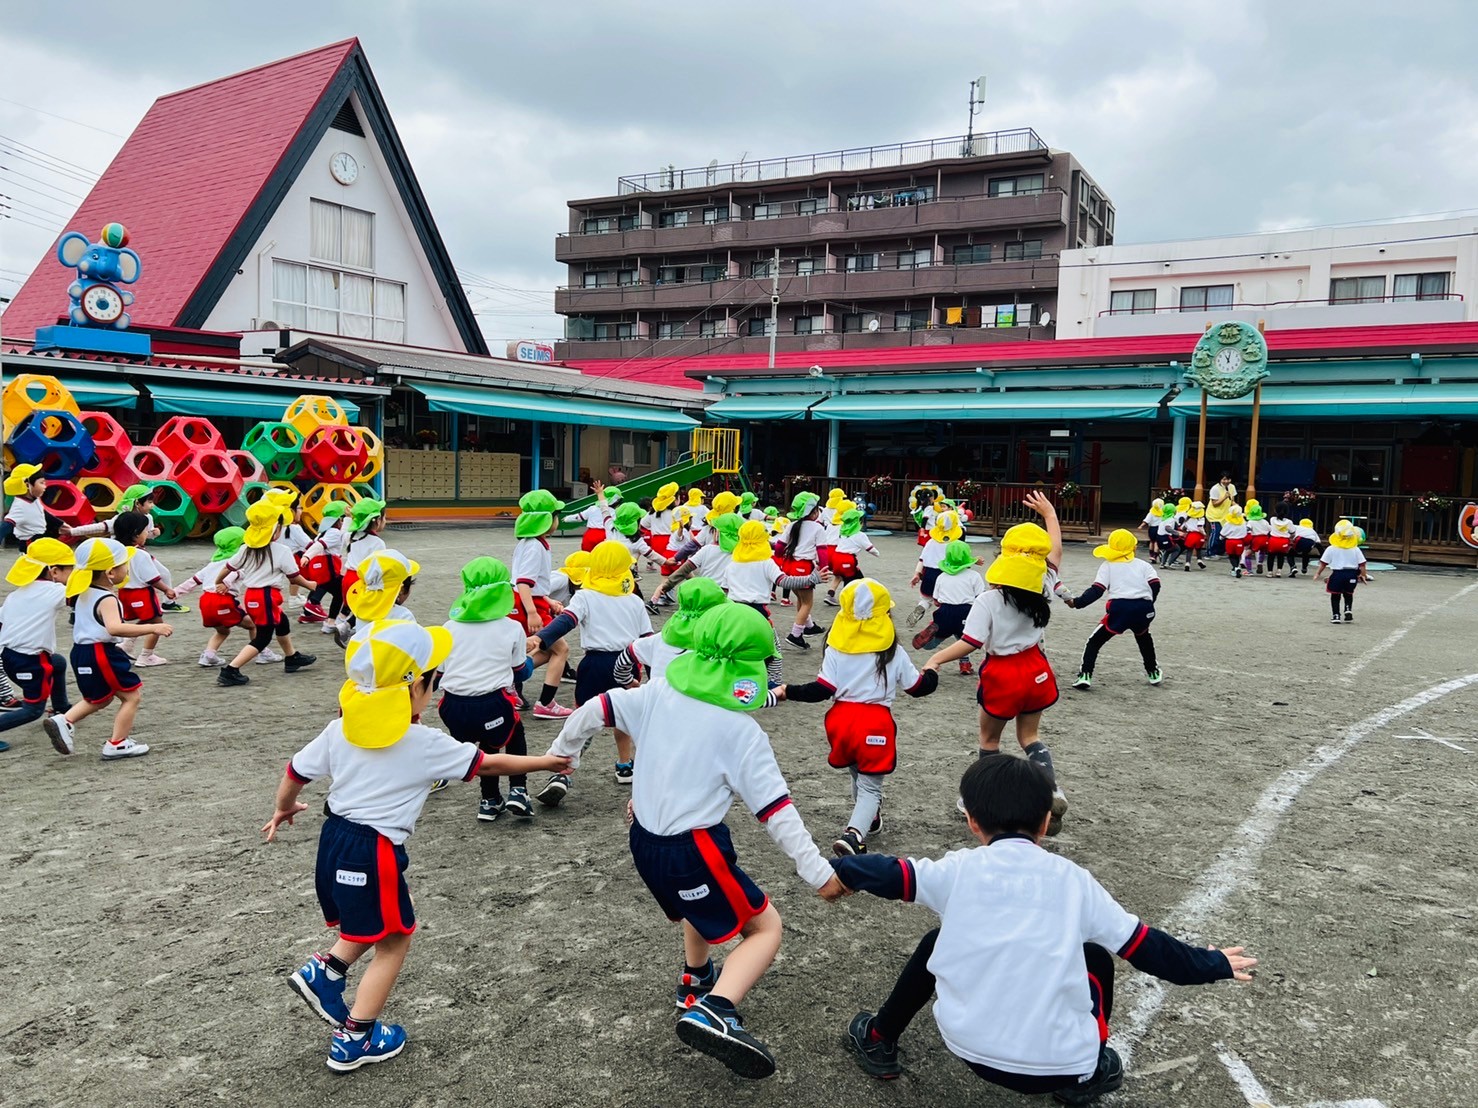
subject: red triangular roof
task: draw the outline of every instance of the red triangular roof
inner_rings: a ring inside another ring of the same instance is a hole
[[[304,127],[310,115],[358,42],[350,39],[158,98],[66,225],[95,239],[108,221],[123,223],[130,233],[129,246],[142,257],[142,276],[130,289],[135,293],[134,322],[147,325],[173,326]],[[2,318],[5,335],[28,339],[36,328],[54,323],[66,314],[68,271],[54,260],[55,242],[50,253],[17,294]]]

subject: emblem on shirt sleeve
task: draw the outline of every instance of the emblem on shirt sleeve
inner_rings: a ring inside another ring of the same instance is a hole
[[[759,686],[756,681],[749,679],[741,679],[734,682],[733,687],[733,697],[742,705],[747,706],[754,703],[759,695]]]

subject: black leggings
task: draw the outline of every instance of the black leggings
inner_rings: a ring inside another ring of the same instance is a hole
[[[519,756],[527,755],[526,737],[523,725],[521,721],[516,724],[506,745],[490,749],[486,742],[478,744],[488,754],[504,753]],[[483,799],[502,799],[498,777],[490,776],[482,776],[479,780]],[[510,788],[527,788],[527,775],[521,774],[508,777]]]
[[[937,928],[925,934],[900,975],[891,994],[877,1013],[875,1027],[886,1041],[897,1042],[912,1020],[933,997],[936,977],[929,971],[927,963],[932,955],[939,933]],[[1105,1034],[1112,1011],[1114,984],[1114,963],[1109,951],[1095,944],[1084,944],[1083,949],[1090,985],[1094,1014]],[[977,1075],[1000,1086],[1025,1095],[1038,1095],[1077,1085],[1083,1075],[1027,1075],[1014,1073],[972,1062],[968,1064]]]
[[[1329,593],[1329,597],[1332,613],[1335,617],[1340,615],[1340,602],[1342,596],[1346,613],[1352,610],[1353,598],[1353,591],[1348,593]]]
[[[1103,646],[1115,637],[1106,627],[1099,625],[1086,644],[1081,666],[1081,673],[1092,674],[1099,653]],[[1141,654],[1146,672],[1153,672],[1157,667],[1156,652],[1151,633],[1147,630],[1141,634],[1136,634],[1135,638]]]
[[[274,637],[286,637],[292,632],[286,614],[282,614],[275,625],[267,624],[256,626],[250,644],[254,648],[260,652],[266,649]]]
[[[309,594],[308,601],[315,604],[321,605],[323,597],[327,595],[331,597],[331,604],[329,612],[331,618],[338,618],[344,604],[343,587],[343,577],[338,574],[333,574],[327,582],[317,585]]]

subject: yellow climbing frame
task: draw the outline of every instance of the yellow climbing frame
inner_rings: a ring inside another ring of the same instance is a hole
[[[706,459],[712,463],[713,472],[719,474],[734,474],[740,471],[740,430],[736,428],[716,427],[712,428],[699,428],[692,431],[691,450],[694,459]]]

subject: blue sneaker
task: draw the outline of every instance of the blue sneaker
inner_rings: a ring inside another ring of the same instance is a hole
[[[331,1069],[337,1072],[349,1072],[367,1064],[385,1061],[398,1055],[406,1046],[407,1038],[404,1029],[398,1025],[386,1025],[377,1021],[368,1033],[356,1037],[342,1028],[336,1029],[333,1035],[326,1064]]]
[[[745,1030],[741,1019],[733,1009],[722,1010],[705,997],[691,1005],[676,1023],[676,1035],[686,1045],[718,1059],[737,1075],[749,1079],[761,1079],[773,1075],[776,1068],[775,1060],[765,1044]]]
[[[319,954],[314,954],[303,966],[288,975],[288,983],[306,1002],[315,1013],[335,1028],[341,1027],[350,1015],[343,996],[348,979],[331,980],[328,974],[326,963]]]

